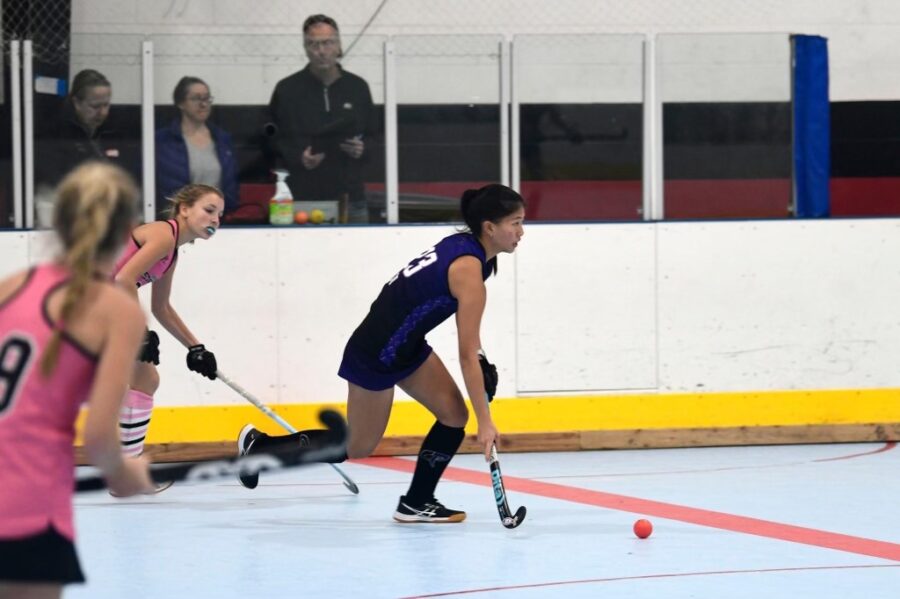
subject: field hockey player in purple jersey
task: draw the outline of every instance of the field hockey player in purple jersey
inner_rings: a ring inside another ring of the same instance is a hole
[[[497,271],[497,255],[514,252],[523,235],[524,199],[513,190],[497,183],[466,191],[461,198],[461,213],[468,230],[446,237],[413,259],[386,283],[366,316],[347,342],[338,374],[348,382],[347,408],[349,431],[346,458],[361,458],[370,455],[384,435],[391,411],[396,385],[426,408],[437,418],[421,445],[410,488],[400,499],[393,518],[401,522],[462,522],[466,512],[445,507],[433,495],[440,478],[461,444],[469,414],[462,394],[444,364],[425,339],[426,334],[455,313],[458,335],[458,352],[463,378],[478,424],[477,439],[487,460],[500,435],[489,413],[488,402],[496,392],[497,370],[481,354],[480,326],[486,303],[486,279]],[[241,432],[238,441],[240,455],[252,454],[286,442],[314,446],[327,442],[327,431],[309,430],[289,435],[269,436],[248,425]],[[258,476],[242,476],[241,483],[248,488],[256,488]]]

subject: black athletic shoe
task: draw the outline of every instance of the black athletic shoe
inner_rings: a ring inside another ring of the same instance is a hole
[[[408,502],[405,496],[401,496],[398,506],[393,516],[396,521],[404,523],[426,522],[439,523],[453,523],[465,521],[466,513],[462,511],[452,510],[447,508],[434,498],[419,505],[413,505]]]
[[[253,425],[247,424],[240,432],[237,442],[240,457],[248,455],[255,442],[263,433],[254,428]],[[253,474],[239,474],[238,478],[240,482],[245,488],[254,489],[258,486],[259,476],[258,472]]]

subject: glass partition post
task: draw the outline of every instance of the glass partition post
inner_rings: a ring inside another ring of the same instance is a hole
[[[11,150],[11,177],[3,177],[3,181],[12,181],[12,189],[2,189],[3,197],[11,197],[12,217],[12,225],[18,229],[24,227],[23,208],[22,142],[21,87],[21,42],[13,39],[10,43],[10,96]],[[4,203],[0,214],[3,218],[2,222],[4,227],[9,222],[10,214],[10,206]]]
[[[518,156],[518,150],[521,146],[521,133],[519,91],[517,83],[520,77],[520,72],[519,68],[520,60],[518,52],[520,46],[513,38],[510,42],[510,107],[509,111],[510,121],[509,146],[516,149],[516,158],[510,158],[510,187],[521,194],[521,165]]]
[[[141,67],[141,134],[143,205],[143,216],[145,223],[154,220],[157,212],[155,186],[156,182],[154,153],[155,139],[154,133],[155,127],[153,104],[154,93],[153,78],[153,42],[148,40],[142,42],[141,53],[142,60]]]
[[[22,79],[23,83],[23,113],[24,163],[24,182],[25,224],[26,228],[34,228],[33,214],[34,198],[34,148],[33,144],[34,126],[34,116],[32,94],[34,88],[33,67],[34,54],[32,40],[24,40],[22,45],[23,57]]]
[[[511,37],[507,37],[499,42],[500,64],[499,78],[500,82],[500,130],[501,168],[500,183],[511,187],[510,156],[510,118],[511,96],[511,52],[512,48]]]
[[[394,45],[392,41],[386,41],[384,45],[384,88],[385,122],[384,132],[385,146],[385,200],[386,220],[387,224],[397,224],[399,220],[398,181],[398,158],[396,74],[396,54]]]
[[[642,158],[643,162],[643,206],[644,220],[660,220],[664,218],[662,146],[662,113],[658,87],[658,71],[656,67],[656,34],[647,34],[644,44],[644,68],[643,125],[644,129]]]

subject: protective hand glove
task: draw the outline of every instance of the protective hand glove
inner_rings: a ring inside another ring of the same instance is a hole
[[[217,363],[213,353],[205,349],[203,343],[190,347],[187,356],[187,367],[191,370],[200,374],[212,380],[216,380]]]
[[[159,335],[154,331],[147,329],[138,358],[139,361],[157,365],[159,364]]]
[[[479,356],[479,364],[481,368],[483,376],[485,389],[489,403],[493,398],[496,393],[498,378],[498,374],[496,366],[490,363],[482,352]]]

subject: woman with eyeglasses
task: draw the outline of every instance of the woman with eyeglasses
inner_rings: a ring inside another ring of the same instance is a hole
[[[157,206],[159,210],[167,205],[166,199],[187,184],[194,183],[209,185],[223,190],[226,214],[238,207],[238,191],[237,162],[230,134],[209,122],[213,100],[209,87],[202,79],[186,75],[177,84],[173,92],[173,100],[180,114],[169,125],[158,130],[155,135],[156,155],[156,182]]]
[[[364,183],[363,164],[368,158],[369,139],[373,131],[373,104],[369,86],[363,78],[344,69],[341,63],[343,52],[338,26],[335,20],[325,15],[317,14],[307,18],[303,25],[303,44],[308,62],[304,68],[277,82],[269,103],[273,147],[278,160],[289,172],[287,182],[295,200],[338,201],[341,222],[366,223],[369,219]]]

